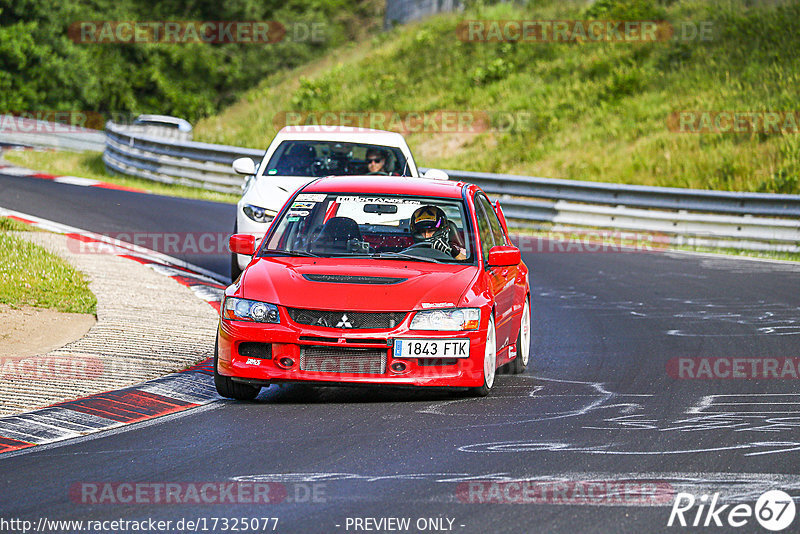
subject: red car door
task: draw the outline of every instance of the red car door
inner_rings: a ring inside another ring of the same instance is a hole
[[[513,305],[515,293],[515,282],[518,272],[518,266],[488,267],[487,262],[489,251],[493,246],[507,245],[505,235],[492,205],[483,193],[477,193],[474,200],[478,230],[483,255],[485,272],[495,300],[495,323],[497,339],[498,351],[516,341],[516,331],[513,319]]]

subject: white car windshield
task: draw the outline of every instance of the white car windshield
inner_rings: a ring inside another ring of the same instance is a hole
[[[260,252],[261,256],[285,255],[331,257],[370,257],[378,259],[405,259],[417,261],[470,263],[474,261],[474,242],[463,201],[459,199],[447,199],[413,196],[389,195],[366,195],[351,193],[300,193],[272,226],[272,230]]]
[[[406,163],[406,159],[399,147],[390,147],[370,144],[323,141],[296,140],[282,142],[272,155],[263,175],[298,176],[360,175],[375,174],[403,176],[410,176],[410,171]],[[370,168],[369,159],[379,163]]]

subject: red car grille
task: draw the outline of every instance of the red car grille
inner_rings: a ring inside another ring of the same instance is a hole
[[[314,310],[294,308],[287,308],[287,312],[293,321],[300,324],[341,329],[392,329],[398,326],[404,319],[406,314],[402,312],[361,312]]]
[[[382,374],[386,372],[387,350],[360,349],[317,346],[301,346],[300,359],[300,370],[329,373],[354,374]]]

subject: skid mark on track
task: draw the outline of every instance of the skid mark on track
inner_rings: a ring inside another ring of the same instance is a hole
[[[652,398],[653,394],[624,394],[610,391],[604,383],[587,382],[536,377],[541,384],[508,388],[500,384],[498,393],[479,402],[497,406],[497,413],[473,412],[474,400],[465,399],[436,403],[421,409],[419,413],[470,421],[478,420],[469,427],[515,426],[554,420],[583,417],[591,418],[579,428],[591,430],[631,431],[630,437],[618,442],[574,442],[560,439],[512,440],[470,444],[457,447],[458,451],[473,453],[513,453],[538,452],[576,453],[598,455],[644,456],[702,454],[736,452],[746,456],[760,456],[800,451],[800,437],[795,434],[800,428],[800,394],[736,394],[704,396],[684,411],[684,416],[666,422],[646,411],[640,400]],[[641,441],[640,432],[692,432],[721,430],[737,432],[769,432],[773,439],[778,432],[790,432],[784,439],[733,440],[715,446],[679,447],[663,450],[649,449],[641,444],[661,443],[657,440]],[[521,410],[531,407],[530,398],[537,398],[545,402],[574,401],[575,406],[561,411],[547,411],[528,415]],[[514,409],[514,399],[518,399],[521,409]],[[528,375],[514,379],[535,379]],[[610,417],[598,417],[610,412]]]
[[[800,415],[800,393],[781,393],[777,394],[767,393],[740,393],[738,394],[713,394],[702,397],[696,406],[690,407],[686,412],[690,414],[723,414],[738,415],[745,414],[750,415],[773,414],[795,414]],[[754,406],[763,407],[770,406],[781,409],[781,411],[765,409],[762,411],[749,409]]]
[[[410,484],[416,489],[409,494],[421,496],[404,499],[402,503],[452,503],[477,502],[470,499],[470,487],[477,488],[482,499],[487,496],[487,484],[497,483],[499,491],[494,494],[500,499],[493,501],[511,504],[542,504],[596,506],[670,506],[675,495],[682,492],[698,495],[719,493],[719,503],[751,502],[770,489],[780,488],[790,494],[796,500],[800,499],[800,475],[775,473],[691,472],[653,472],[623,473],[600,471],[527,472],[520,470],[515,472],[473,472],[362,473],[320,472],[266,473],[235,476],[229,479],[236,482],[299,484],[326,484],[326,495],[333,500],[350,501],[381,501],[380,492],[374,489],[381,484]],[[530,499],[525,502],[520,491],[503,493],[503,488],[512,483],[525,483]],[[576,487],[601,486],[601,493],[592,498],[591,494],[583,493],[578,496],[572,492]],[[509,499],[503,499],[503,495],[512,495]],[[654,489],[656,493],[645,493]]]
[[[747,451],[744,456],[755,456],[796,451],[800,450],[800,442],[784,441],[764,441],[716,447],[650,451],[632,449],[626,450],[612,449],[616,444],[604,444],[584,446],[577,445],[565,442],[505,441],[483,443],[461,446],[457,450],[470,453],[518,453],[548,451],[553,452],[572,452],[595,455],[628,456],[651,456],[696,454],[729,451]]]
[[[716,394],[703,396],[684,412],[685,417],[680,417],[667,423],[662,423],[651,415],[641,413],[623,415],[605,419],[600,423],[585,426],[581,428],[599,430],[652,430],[660,432],[688,432],[729,430],[736,433],[746,432],[787,433],[800,433],[800,394],[792,393],[754,393],[752,394]]]
[[[666,333],[671,336],[692,337],[719,337],[765,335],[800,335],[800,307],[767,301],[749,302],[734,298],[689,300],[668,298],[664,301],[676,307],[684,307],[679,311],[654,311],[646,316],[650,318],[666,320],[673,319],[690,325],[686,327],[668,329]],[[724,332],[719,330],[719,326],[725,326]]]
[[[625,413],[641,408],[640,404],[631,402],[609,403],[612,399],[631,397],[651,397],[651,394],[624,394],[608,391],[604,383],[537,377],[524,375],[515,377],[514,380],[545,382],[547,384],[519,384],[509,385],[503,384],[504,377],[500,377],[496,388],[489,397],[479,399],[482,404],[502,403],[505,413],[493,414],[492,420],[506,418],[504,422],[485,424],[478,426],[514,425],[584,416],[599,409],[618,409]],[[574,408],[561,411],[544,412],[529,418],[515,411],[508,413],[507,405],[509,398],[516,398],[525,406],[530,406],[529,402],[531,398],[576,400],[579,404]],[[485,419],[485,412],[477,413],[473,410],[475,399],[458,399],[456,400],[433,403],[417,411],[418,413],[451,417],[471,417]],[[577,386],[579,393],[568,393]]]

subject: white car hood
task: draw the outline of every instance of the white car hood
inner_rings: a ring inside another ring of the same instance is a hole
[[[264,175],[251,183],[244,195],[242,199],[243,203],[259,206],[275,213],[279,211],[289,197],[299,188],[315,179],[314,177],[283,176],[271,175]]]

